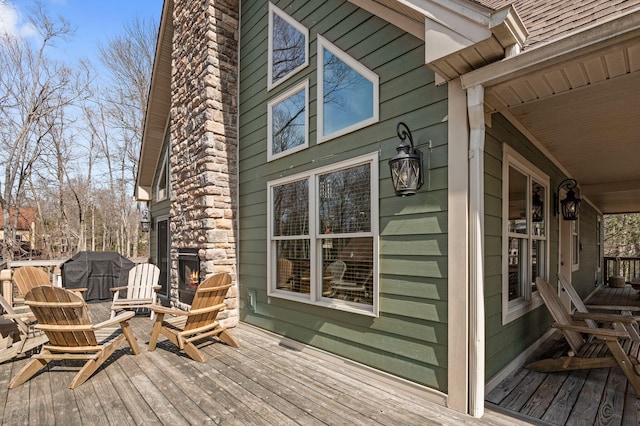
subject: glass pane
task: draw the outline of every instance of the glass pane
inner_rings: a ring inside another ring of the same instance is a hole
[[[371,305],[373,304],[373,238],[368,236],[363,238],[335,238],[322,240],[323,279],[322,296],[332,298]]]
[[[284,78],[297,68],[306,62],[306,38],[304,34],[299,31],[276,13],[273,13],[273,25],[271,37],[272,43],[272,82],[274,83]]]
[[[527,233],[527,176],[526,176],[510,166],[509,171],[508,226],[509,232],[516,233]]]
[[[546,188],[533,180],[532,185],[532,200],[531,204],[532,218],[532,231],[534,236],[545,236],[546,208],[545,202],[546,196]]]
[[[373,83],[364,77],[329,51],[324,48],[323,62],[323,135],[328,135],[370,118],[374,116],[373,96],[374,92]]]
[[[310,268],[310,239],[297,239],[295,240],[284,240],[276,241],[277,262],[276,267],[276,287],[277,289],[306,294],[310,294],[310,278],[309,274]]]
[[[370,164],[366,164],[325,174],[319,177],[319,204],[320,234],[367,232],[371,232],[371,203]]]
[[[306,96],[306,90],[304,88],[286,99],[276,104],[271,106],[272,116],[272,135],[271,133],[272,154],[277,154],[301,145],[305,144],[306,128],[305,124]]]
[[[511,301],[523,297],[523,283],[526,282],[526,274],[527,262],[525,261],[526,257],[526,240],[521,238],[516,238],[510,237],[508,244],[508,271],[509,289],[508,300]]]
[[[532,255],[531,259],[532,283],[532,292],[538,291],[535,282],[535,277],[541,277],[547,279],[546,274],[546,241],[538,240],[532,240]]]
[[[273,236],[284,236],[309,235],[309,197],[308,180],[302,180],[273,187]]]

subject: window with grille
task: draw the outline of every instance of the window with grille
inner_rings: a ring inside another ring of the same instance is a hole
[[[268,255],[270,264],[269,283],[269,295],[282,297],[334,308],[377,315],[377,246],[378,154],[374,153],[269,183],[269,240]]]

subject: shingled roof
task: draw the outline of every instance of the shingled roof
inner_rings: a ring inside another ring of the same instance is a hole
[[[528,30],[529,34],[524,46],[525,50],[539,43],[559,38],[576,30],[604,22],[634,10],[640,9],[640,0],[548,0],[544,1],[538,0],[473,0],[477,3],[496,10],[512,4]]]

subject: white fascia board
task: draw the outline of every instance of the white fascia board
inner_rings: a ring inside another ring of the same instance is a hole
[[[151,187],[143,186],[137,186],[135,197],[137,201],[150,201],[151,199]]]

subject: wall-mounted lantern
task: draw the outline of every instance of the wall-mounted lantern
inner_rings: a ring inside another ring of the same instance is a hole
[[[563,219],[566,220],[577,220],[580,208],[581,200],[574,190],[578,185],[576,180],[572,179],[566,179],[560,183],[557,189],[555,198],[556,200],[556,213],[562,213]],[[560,200],[560,193],[562,189],[566,189],[566,197],[562,200]]]
[[[150,216],[150,212],[148,209],[144,209],[141,213],[141,221],[140,223],[141,227],[141,231],[146,233],[150,231],[150,222],[151,224]]]
[[[532,198],[532,221],[538,223],[544,221],[544,203],[542,199],[539,194],[539,187],[534,190]]]
[[[424,182],[424,174],[423,167],[422,152],[415,148],[410,130],[405,123],[401,122],[397,126],[397,134],[401,141],[397,148],[397,154],[389,160],[389,164],[393,186],[397,196],[405,196],[414,195],[422,186]],[[410,144],[406,143],[406,139],[409,139]]]

